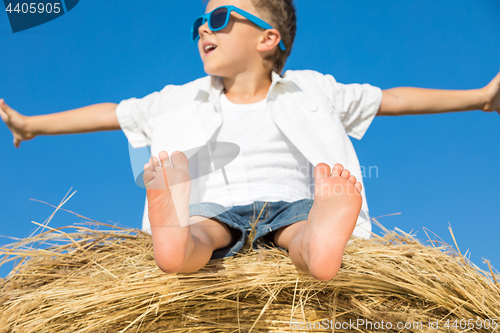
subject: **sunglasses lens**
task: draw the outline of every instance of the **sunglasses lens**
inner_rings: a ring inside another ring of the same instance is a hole
[[[194,22],[193,27],[192,34],[192,39],[195,40],[199,35],[199,31],[198,33],[199,28],[203,23],[203,19],[201,18],[199,18]]]
[[[223,28],[226,21],[226,17],[228,12],[226,8],[219,8],[212,13],[210,17],[210,25],[213,30],[219,30]]]

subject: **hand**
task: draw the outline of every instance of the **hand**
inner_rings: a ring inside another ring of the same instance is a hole
[[[487,101],[484,106],[483,111],[491,112],[494,111],[498,112],[500,115],[500,71],[493,80],[485,87],[483,89],[485,92],[487,97]]]
[[[14,110],[6,104],[4,100],[0,98],[0,117],[6,124],[11,131],[12,131],[14,146],[19,149],[21,141],[29,140],[35,137],[35,135],[27,130],[27,121],[29,117],[23,115]]]

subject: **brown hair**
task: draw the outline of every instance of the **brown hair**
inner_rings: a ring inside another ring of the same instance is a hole
[[[269,69],[281,74],[287,59],[291,52],[296,32],[296,11],[292,0],[251,0],[253,4],[263,19],[280,32],[281,38],[287,50],[283,51],[277,46],[276,51],[272,56],[265,60]]]

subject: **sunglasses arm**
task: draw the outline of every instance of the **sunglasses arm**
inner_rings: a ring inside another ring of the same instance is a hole
[[[267,30],[270,29],[274,29],[273,27],[266,22],[259,18],[251,14],[236,7],[232,6],[228,6],[228,10],[229,8],[233,11],[241,15],[260,27]],[[279,45],[280,49],[284,51],[286,50],[286,49],[282,40],[280,40]]]

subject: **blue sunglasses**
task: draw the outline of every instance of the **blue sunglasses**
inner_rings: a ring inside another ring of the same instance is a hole
[[[261,28],[266,29],[274,29],[273,27],[261,19],[245,11],[234,6],[221,6],[209,13],[207,13],[197,18],[194,23],[191,31],[193,43],[199,39],[199,34],[198,30],[204,23],[208,21],[208,25],[211,31],[215,32],[224,29],[227,25],[229,21],[230,17],[230,13],[233,11],[241,15],[253,23]],[[280,41],[279,46],[281,50],[285,51],[286,49],[283,41]]]

